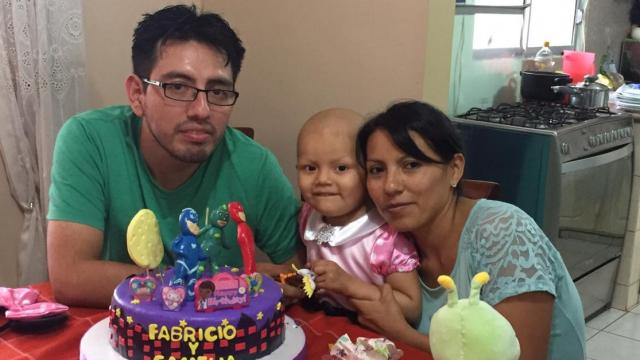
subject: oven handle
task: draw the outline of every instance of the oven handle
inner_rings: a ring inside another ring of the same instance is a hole
[[[612,151],[595,156],[573,161],[562,164],[561,169],[561,173],[564,174],[611,163],[632,154],[633,148],[633,144],[631,143]]]

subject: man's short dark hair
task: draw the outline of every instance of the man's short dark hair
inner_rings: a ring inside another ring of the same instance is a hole
[[[241,41],[225,19],[217,14],[206,12],[198,13],[195,6],[176,5],[166,7],[154,13],[144,14],[143,19],[138,23],[133,35],[132,55],[133,69],[134,73],[142,78],[148,78],[157,60],[161,47],[169,41],[196,41],[211,46],[226,57],[226,65],[230,64],[234,82],[240,70],[245,51]]]

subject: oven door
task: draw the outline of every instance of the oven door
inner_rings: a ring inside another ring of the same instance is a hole
[[[590,319],[608,307],[611,300],[626,231],[631,189],[632,173],[632,144],[627,144],[596,155],[564,163],[561,167],[560,208],[559,231],[556,245],[575,283],[581,298],[586,319]]]
[[[561,164],[561,175],[559,233],[557,245],[574,280],[597,267],[620,255],[625,234],[630,200],[632,173],[632,143],[596,155]]]

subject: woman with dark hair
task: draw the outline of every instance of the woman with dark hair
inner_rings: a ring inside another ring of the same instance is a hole
[[[415,100],[396,104],[369,120],[360,130],[357,141],[359,154],[367,172],[367,188],[372,199],[384,219],[397,230],[407,233],[415,241],[421,260],[419,270],[423,301],[422,317],[416,330],[405,321],[387,286],[383,287],[380,301],[362,301],[357,304],[361,321],[388,336],[429,351],[428,333],[432,314],[446,303],[447,293],[437,282],[437,277],[444,274],[453,277],[461,298],[469,296],[469,285],[474,274],[483,271],[489,272],[491,281],[482,288],[481,298],[491,305],[509,321],[514,329],[521,346],[521,359],[568,359],[585,359],[584,317],[578,292],[558,252],[531,217],[513,205],[484,199],[472,200],[461,195],[459,184],[463,174],[465,162],[461,143],[448,117],[430,105]]]

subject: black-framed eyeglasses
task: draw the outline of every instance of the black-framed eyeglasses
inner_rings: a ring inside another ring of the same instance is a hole
[[[201,89],[188,85],[177,83],[167,83],[160,81],[143,78],[143,82],[162,88],[164,95],[168,98],[179,101],[190,102],[194,101],[200,92],[204,92],[208,103],[220,106],[230,106],[234,105],[239,95],[239,93],[233,90],[213,89]]]

